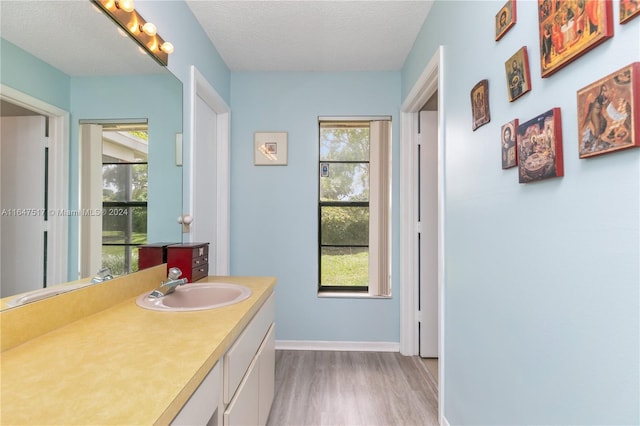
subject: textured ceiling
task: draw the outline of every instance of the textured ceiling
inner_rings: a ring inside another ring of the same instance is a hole
[[[187,0],[187,3],[230,69],[234,71],[365,71],[400,70],[432,5],[432,0],[409,1],[397,0],[388,1],[372,0],[347,1],[343,0],[316,1],[312,0],[265,0],[259,1]]]
[[[163,72],[164,68],[157,63],[123,32],[119,34],[119,30],[116,24],[89,1],[45,1],[23,0],[18,1],[0,0],[0,36],[69,75],[74,76],[103,75],[146,74]]]

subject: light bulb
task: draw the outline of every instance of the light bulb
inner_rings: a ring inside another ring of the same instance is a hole
[[[127,12],[131,12],[135,9],[133,0],[119,0],[116,4],[118,8]]]
[[[149,36],[154,36],[157,32],[157,28],[153,23],[147,22],[142,27],[142,31]]]
[[[161,50],[167,54],[169,54],[173,53],[174,49],[174,47],[171,43],[167,42],[164,42],[161,46]]]

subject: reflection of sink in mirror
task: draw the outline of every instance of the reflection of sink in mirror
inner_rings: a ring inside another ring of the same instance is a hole
[[[0,268],[0,297],[4,298],[92,276],[102,263],[111,266],[114,276],[135,270],[137,265],[137,249],[113,244],[140,244],[146,241],[182,241],[182,227],[174,219],[182,213],[182,167],[176,164],[176,141],[182,132],[183,86],[179,79],[148,55],[142,55],[136,42],[117,33],[115,23],[88,1],[56,2],[13,1],[1,2],[2,32],[0,39],[0,60],[2,64],[0,104],[2,150],[0,170],[2,174],[1,209],[27,210],[29,215],[0,217],[2,224]],[[82,153],[88,153],[80,132],[80,120],[88,122],[148,123],[147,220],[140,219],[140,200],[109,199],[101,206],[102,186],[80,195],[80,184],[87,181],[81,175]],[[12,129],[43,135],[48,128],[47,205],[44,205],[44,166],[44,149],[34,137],[4,137]],[[24,29],[24,16],[29,16],[29,24],[43,33],[53,35],[65,43],[45,42]],[[79,261],[87,252],[79,238],[92,235],[97,237],[87,242],[93,248],[88,261]],[[88,228],[93,218],[104,219],[108,228],[102,236],[100,229]],[[83,209],[79,203],[96,196],[98,205]],[[20,159],[14,159],[7,145],[11,140]],[[104,40],[109,50],[95,48],[95,40]],[[47,223],[47,239],[43,238],[42,228]],[[113,203],[128,202],[126,213],[122,206]],[[146,240],[137,230],[146,228]],[[131,222],[132,231],[122,231]],[[108,253],[110,264],[101,258]],[[88,31],[92,37],[77,36]],[[31,165],[27,167],[12,167],[8,165]],[[20,232],[3,232],[14,228]],[[116,228],[115,222],[125,224]]]
[[[250,289],[241,285],[226,283],[203,283],[201,284],[190,284],[179,287],[173,292],[163,297],[155,298],[149,296],[151,292],[145,293],[137,298],[136,303],[141,307],[147,309],[161,311],[191,311],[204,310],[222,307],[237,303],[250,297],[252,293]]]
[[[17,297],[8,301],[6,305],[8,307],[12,307],[19,306],[47,298],[56,295],[61,294],[94,284],[90,282],[86,282],[84,283],[80,283],[68,285],[60,285],[33,291],[20,295]]]

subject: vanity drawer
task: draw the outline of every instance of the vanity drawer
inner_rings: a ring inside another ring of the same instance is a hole
[[[223,371],[224,378],[223,382],[224,384],[223,395],[225,404],[229,403],[233,397],[248,368],[262,343],[275,318],[275,296],[272,294],[224,356]]]
[[[199,257],[193,259],[192,264],[192,268],[197,268],[202,266],[203,265],[208,265],[208,255],[203,256]]]
[[[208,264],[204,264],[200,266],[192,269],[190,278],[188,277],[190,282],[194,282],[206,277],[208,274]]]

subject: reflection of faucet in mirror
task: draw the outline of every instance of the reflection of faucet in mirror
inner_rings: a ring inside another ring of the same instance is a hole
[[[179,279],[183,272],[177,267],[171,267],[169,271],[167,280],[162,282],[160,286],[152,292],[150,293],[149,297],[153,298],[157,298],[162,297],[174,292],[176,288],[180,285],[186,284],[189,281],[185,278]]]
[[[113,279],[113,275],[108,267],[102,267],[91,280],[91,283],[100,283],[108,280]]]

